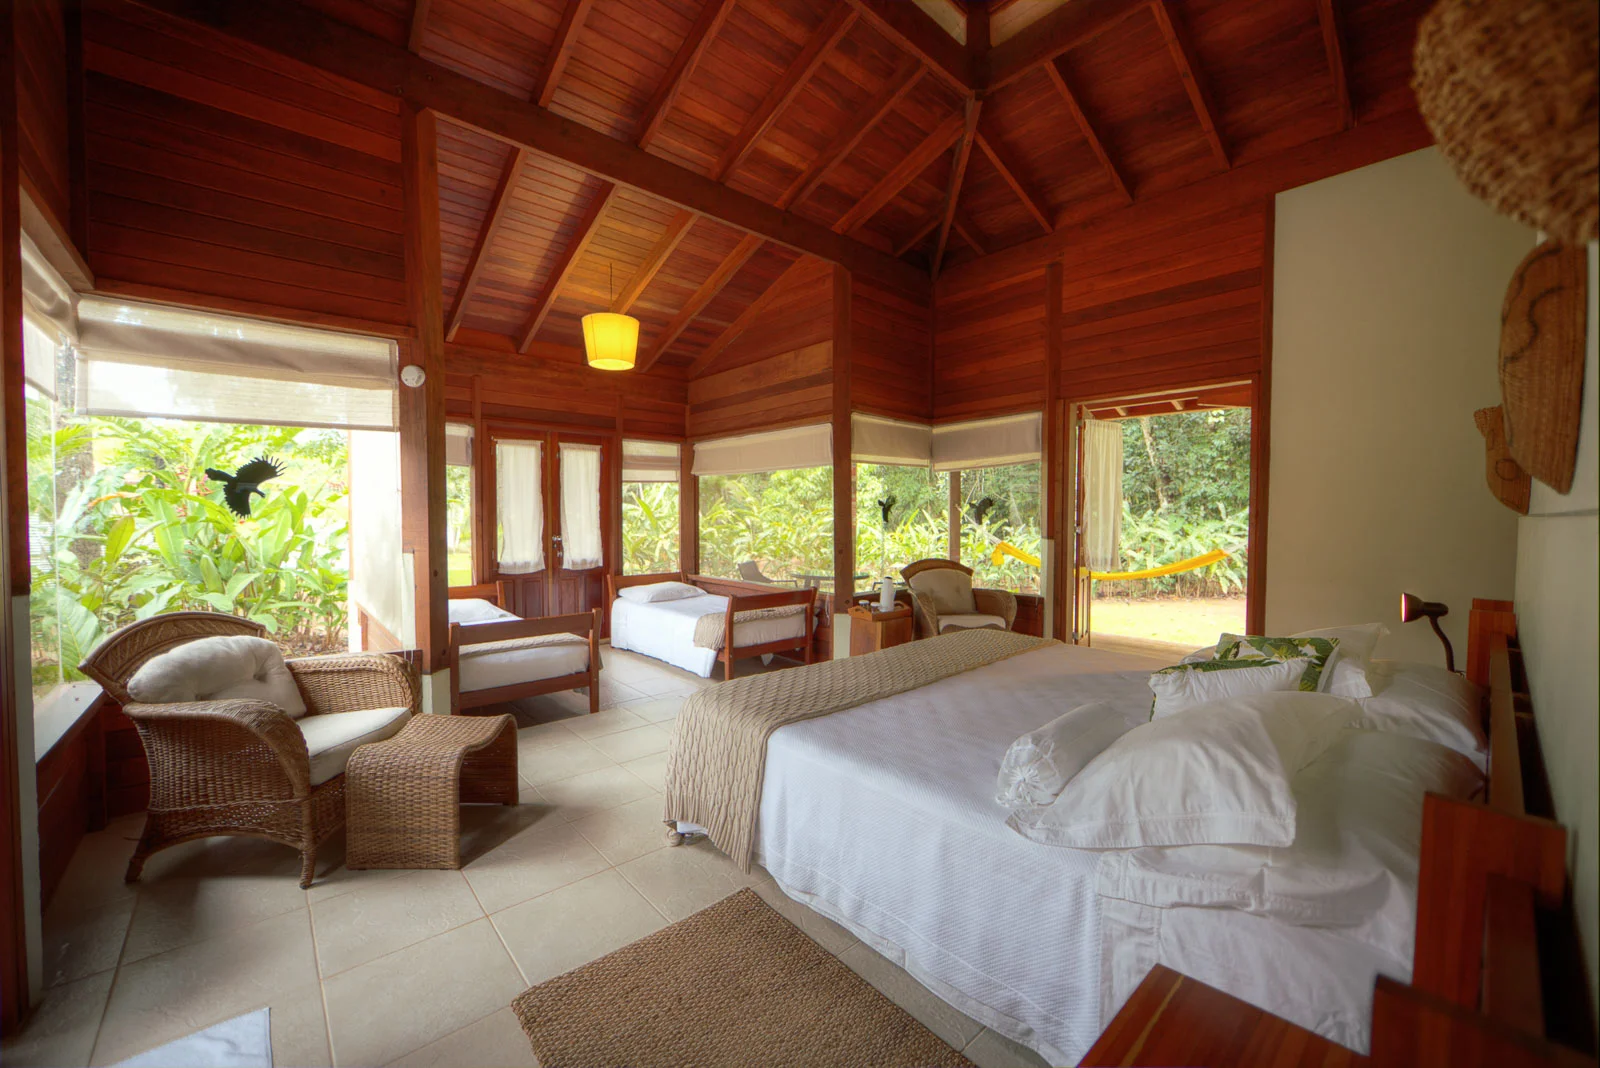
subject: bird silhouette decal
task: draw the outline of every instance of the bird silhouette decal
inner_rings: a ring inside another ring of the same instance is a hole
[[[884,499],[879,499],[877,503],[882,519],[883,526],[887,529],[890,524],[890,519],[891,513],[897,502],[897,498],[892,495]]]
[[[967,512],[974,525],[982,525],[986,516],[996,503],[993,497],[985,496],[981,500],[968,505]]]
[[[234,476],[214,468],[208,468],[205,473],[210,479],[224,484],[223,496],[227,505],[237,516],[248,517],[251,513],[251,495],[266,496],[259,487],[263,482],[284,474],[283,468],[274,459],[259,457],[241,466]]]

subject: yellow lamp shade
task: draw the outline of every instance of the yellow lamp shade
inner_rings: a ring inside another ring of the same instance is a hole
[[[585,315],[582,322],[587,362],[592,367],[603,370],[630,370],[635,366],[640,322],[631,316],[609,312],[599,312]]]

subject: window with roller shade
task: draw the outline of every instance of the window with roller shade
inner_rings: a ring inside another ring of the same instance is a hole
[[[680,564],[681,447],[675,443],[640,440],[624,440],[623,448],[622,491],[623,574],[649,574],[678,571]]]
[[[783,585],[814,585],[831,590],[833,569],[833,483],[831,426],[824,424],[696,443],[693,470],[698,479],[700,571],[711,576],[736,578],[750,577]]]

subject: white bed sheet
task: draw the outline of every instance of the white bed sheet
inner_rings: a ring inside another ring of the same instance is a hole
[[[967,1014],[1059,1063],[1077,1063],[1101,1029],[1100,907],[1095,888],[1096,854],[1034,844],[1007,828],[994,796],[1001,757],[1013,740],[1078,704],[1101,699],[1127,709],[1134,720],[1149,715],[1148,673],[1160,663],[1098,650],[1055,645],[852,710],[783,727],[769,739],[758,835],[758,857],[786,893],[836,920]]]
[[[548,679],[588,671],[590,647],[586,641],[569,644],[542,646],[462,657],[459,666],[459,691],[468,692]],[[462,599],[450,601],[450,621],[469,627],[481,623],[515,620],[522,618],[479,599]]]
[[[709,679],[718,651],[695,646],[694,637],[697,620],[705,615],[725,613],[729,598],[709,594],[665,602],[640,603],[621,598],[612,602],[611,639],[612,648],[635,651]],[[806,631],[803,613],[736,623],[736,636],[740,645],[753,645],[801,635]]]

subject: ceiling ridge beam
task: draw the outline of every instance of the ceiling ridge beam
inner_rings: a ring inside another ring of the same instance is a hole
[[[1028,73],[1041,64],[1109,30],[1130,16],[1144,9],[1151,0],[1077,0],[1065,4],[990,51],[990,76],[984,89],[991,93]]]
[[[840,133],[778,199],[777,207],[786,208],[805,199],[825,180],[829,173],[853,151],[870,131],[915,87],[926,72],[926,67],[914,57],[907,57],[891,76],[879,93],[858,115],[856,121]]]
[[[766,243],[758,236],[753,234],[744,234],[736,246],[691,296],[658,337],[651,351],[639,364],[639,370],[648,370],[676,341],[683,331],[725,287],[737,273]]]
[[[495,138],[562,161],[603,180],[622,185],[886,283],[926,292],[929,282],[926,273],[871,245],[844,237],[829,228],[712,181],[704,175],[410,53],[399,46],[291,0],[275,0],[273,4],[218,3],[213,0],[137,0],[144,7],[215,30],[421,107],[433,109],[457,122]]]
[[[780,115],[805,86],[838,42],[853,26],[857,17],[855,10],[844,4],[834,4],[821,25],[809,38],[804,46],[719,158],[710,173],[713,179],[723,182],[739,168]]]
[[[591,199],[570,240],[549,275],[520,334],[517,347],[519,352],[526,353],[542,326],[560,292],[595,235],[599,225],[617,194],[619,186],[605,181]]]
[[[644,261],[620,293],[616,295],[609,310],[615,313],[627,313],[651,282],[686,235],[697,217],[694,213],[680,209],[670,220],[663,235],[647,255]]]
[[[753,301],[724,330],[692,363],[687,376],[692,379],[705,373],[714,362],[771,304],[791,283],[809,271],[815,270],[815,262],[809,257],[802,255],[781,274]]]
[[[733,6],[733,0],[707,0],[670,64],[661,83],[648,103],[640,121],[636,141],[641,149],[653,142],[683,87],[692,75],[704,53],[719,32]]]
[[[1132,204],[1133,197],[1124,179],[1083,110],[1067,79],[1064,67],[1065,57],[1057,57],[1043,66],[1056,90],[1124,204]]]
[[[1333,93],[1341,131],[1349,129],[1354,123],[1354,113],[1349,84],[1343,18],[1338,6],[1338,0],[1318,0],[1317,4],[1319,24],[1329,67]]]
[[[1180,15],[1174,8],[1170,0],[1150,0],[1150,7],[1170,52],[1212,152],[1223,171],[1232,167],[1228,149],[1217,121],[1217,112],[1206,81],[1194,55],[1193,48]]]
[[[886,174],[865,196],[848,210],[832,227],[834,232],[848,236],[854,234],[941,155],[952,147],[962,136],[964,117],[962,111],[953,114],[931,133],[906,157]]]
[[[1014,165],[1004,153],[999,143],[980,129],[976,136],[976,144],[1025,208],[1028,213],[1040,226],[1047,235],[1055,230],[1038,195],[1023,182]]]
[[[970,52],[910,0],[845,0],[868,21],[870,25],[900,50],[914,56],[934,74],[962,95],[970,95],[981,86],[974,79]]]
[[[964,121],[962,133],[952,163],[951,175],[946,194],[940,229],[931,264],[931,276],[936,279],[943,259],[972,150],[982,103],[975,97],[968,97],[964,104]]]

